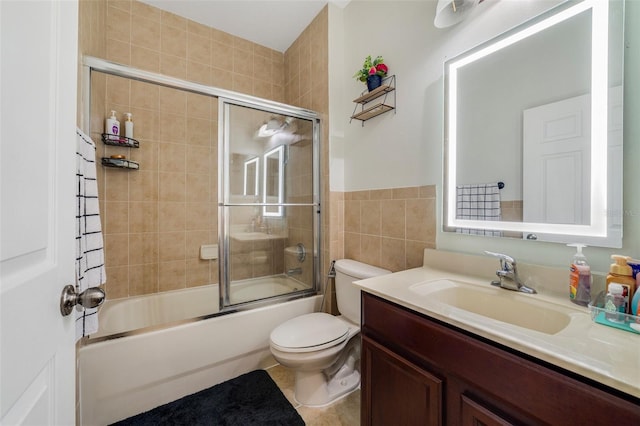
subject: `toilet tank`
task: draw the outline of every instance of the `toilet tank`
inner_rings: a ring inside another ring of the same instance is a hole
[[[349,259],[342,259],[335,262],[335,267],[336,273],[335,284],[337,304],[339,312],[350,321],[356,324],[360,324],[361,318],[361,311],[360,288],[352,284],[355,281],[391,273],[391,271]]]

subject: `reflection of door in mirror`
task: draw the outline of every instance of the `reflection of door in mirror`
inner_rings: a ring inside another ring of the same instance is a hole
[[[590,95],[584,95],[525,110],[523,114],[523,221],[528,222],[538,222],[581,225],[590,223],[589,213],[590,207],[590,114]]]
[[[523,200],[523,221],[528,222],[586,224],[590,223],[590,168],[591,162],[590,139],[590,95],[584,95],[525,110],[523,114]],[[622,157],[622,86],[616,86],[609,90],[607,152],[608,164],[607,172],[608,194],[607,200],[608,222],[607,239],[611,245],[622,235],[622,202],[621,191],[623,174],[620,166]],[[536,233],[536,240],[563,242],[566,238],[552,234]]]

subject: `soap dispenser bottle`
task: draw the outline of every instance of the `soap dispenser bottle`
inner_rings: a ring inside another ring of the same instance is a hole
[[[606,278],[606,291],[609,292],[610,285],[615,283],[621,285],[623,289],[624,307],[624,313],[630,313],[630,303],[633,297],[636,283],[632,276],[632,268],[626,263],[630,258],[626,256],[618,255],[611,255],[611,259],[615,261],[610,266],[610,271]]]
[[[132,120],[132,113],[127,112],[126,114],[125,112],[125,121],[124,125],[125,129],[125,137],[132,139],[133,138],[133,134],[134,124]]]
[[[114,140],[118,142],[120,133],[120,123],[116,117],[116,111],[111,110],[111,116],[106,119],[105,126],[105,132],[108,136],[106,137],[110,140]]]
[[[582,252],[582,249],[587,246],[585,244],[567,244],[571,247],[576,247],[577,251],[573,258],[570,268],[570,278],[569,297],[572,302],[582,306],[586,306],[590,303],[591,299],[590,293],[592,281],[591,271],[586,258]]]

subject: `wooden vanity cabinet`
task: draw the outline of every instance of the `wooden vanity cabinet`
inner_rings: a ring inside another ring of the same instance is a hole
[[[362,356],[361,361],[362,385],[361,424],[366,425],[536,425],[640,425],[640,399],[618,392],[505,347],[362,291]]]

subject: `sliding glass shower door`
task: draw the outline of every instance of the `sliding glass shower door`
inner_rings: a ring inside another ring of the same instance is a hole
[[[316,291],[319,280],[319,231],[320,227],[318,142],[319,122],[315,114],[305,110],[271,105],[239,103],[220,98],[219,103],[219,227],[220,243],[227,254],[220,262],[221,305],[227,308],[285,296],[295,296]]]

